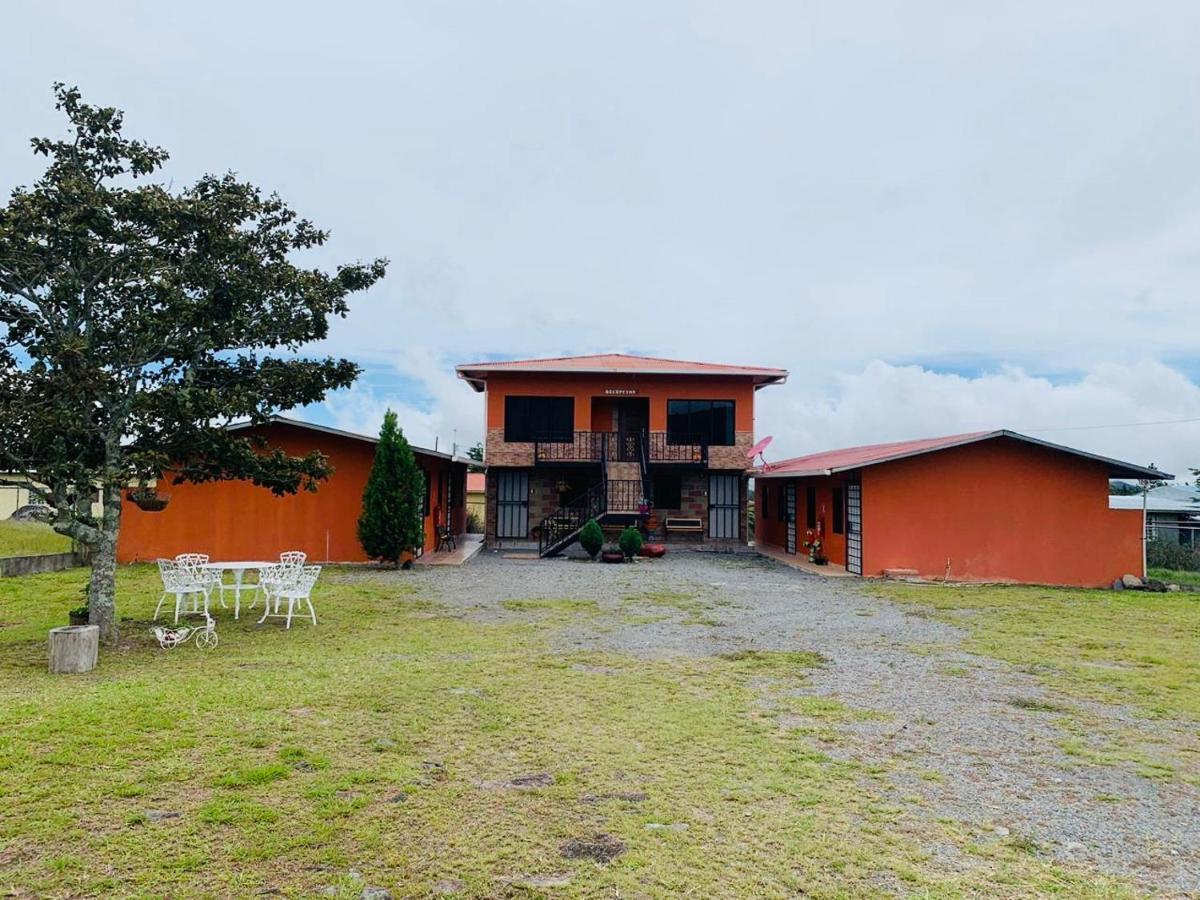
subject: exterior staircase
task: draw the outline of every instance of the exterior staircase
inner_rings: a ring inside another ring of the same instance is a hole
[[[602,460],[602,480],[592,485],[583,493],[542,520],[539,535],[539,556],[546,557],[557,555],[576,541],[580,532],[589,520],[594,519],[600,524],[636,524],[640,518],[642,503],[652,503],[652,486],[648,473],[645,433],[631,443],[627,436],[622,436],[623,451],[611,455],[606,451]]]

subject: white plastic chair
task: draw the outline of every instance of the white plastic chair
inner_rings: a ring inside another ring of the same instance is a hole
[[[321,566],[308,566],[300,568],[289,566],[278,566],[264,571],[264,577],[269,577],[271,585],[260,624],[270,617],[286,618],[286,628],[290,628],[293,616],[298,608],[302,614],[305,608],[313,624],[318,624],[311,598],[312,591],[321,571]],[[279,612],[282,601],[286,601],[287,608],[285,613]]]
[[[202,576],[199,570],[189,568],[169,559],[157,559],[164,590],[155,609],[154,620],[158,618],[163,604],[169,595],[175,595],[175,609],[174,620],[177,624],[181,613],[186,612],[185,607],[190,599],[192,612],[200,612],[198,604],[201,597],[203,601],[203,611],[206,617],[209,615],[209,597],[213,584],[211,578]]]

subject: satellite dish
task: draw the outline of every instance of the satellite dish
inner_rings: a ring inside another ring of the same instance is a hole
[[[773,436],[766,436],[758,442],[746,452],[747,459],[752,462],[756,457],[760,456],[766,448],[773,441]],[[764,457],[762,465],[766,466],[766,462]]]

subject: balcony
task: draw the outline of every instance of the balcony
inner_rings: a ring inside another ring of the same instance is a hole
[[[708,462],[708,445],[697,435],[681,435],[664,432],[613,432],[575,431],[570,440],[552,439],[534,441],[534,464],[539,466],[550,465],[573,465],[609,462],[639,462],[644,458],[649,465],[660,464],[706,466]]]

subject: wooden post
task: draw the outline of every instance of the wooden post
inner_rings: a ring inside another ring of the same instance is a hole
[[[95,625],[83,625],[79,626],[67,626],[51,629],[49,640],[49,672],[59,674],[85,673],[92,671],[97,664],[99,636],[99,627]]]

